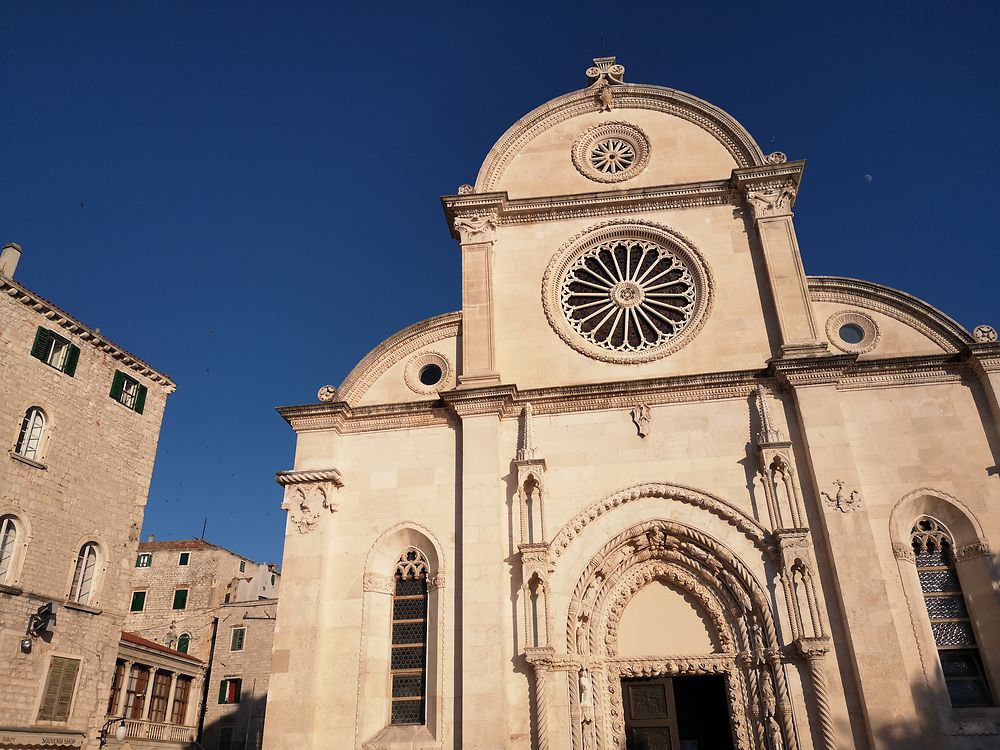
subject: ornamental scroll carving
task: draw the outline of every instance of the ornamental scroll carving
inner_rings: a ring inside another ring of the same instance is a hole
[[[790,180],[775,186],[752,188],[747,189],[746,194],[747,203],[754,218],[757,219],[790,215],[797,193],[797,185]]]
[[[460,235],[461,244],[493,242],[495,230],[498,225],[498,218],[496,212],[488,212],[463,216],[459,216],[454,219],[454,226]]]
[[[338,504],[332,501],[331,496],[335,486],[331,483],[316,483],[314,484],[300,484],[287,487],[285,498],[280,507],[289,512],[289,520],[299,533],[307,533],[313,530],[318,524],[323,515],[331,514],[339,509]]]

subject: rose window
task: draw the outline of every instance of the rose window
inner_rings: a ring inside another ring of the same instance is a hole
[[[665,248],[652,242],[639,240],[616,240],[598,245],[578,258],[568,271],[562,283],[561,302],[564,314],[571,327],[585,339],[603,348],[619,352],[638,352],[658,347],[677,336],[690,321],[696,302],[696,288],[691,273],[678,257]]]
[[[639,364],[659,359],[685,346],[700,331],[710,312],[714,300],[712,274],[700,253],[689,240],[669,227],[642,220],[613,220],[592,227],[569,239],[551,259],[542,280],[542,308],[555,333],[569,346],[592,359],[619,364]]]
[[[635,149],[626,141],[614,137],[600,142],[593,146],[590,153],[591,164],[599,172],[613,175],[632,166],[636,157]]]

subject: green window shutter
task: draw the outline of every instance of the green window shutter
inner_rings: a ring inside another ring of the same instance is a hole
[[[137,397],[135,402],[134,409],[137,413],[142,414],[147,393],[147,388],[140,384],[138,387]]]
[[[76,371],[78,360],[79,360],[80,348],[70,343],[63,370],[68,376],[74,376]]]
[[[222,704],[226,703],[227,681],[223,679],[220,684],[218,703]]]
[[[44,362],[48,348],[52,338],[51,332],[42,327],[38,327],[34,341],[30,352],[32,356]]]
[[[125,375],[116,369],[109,396],[117,401],[121,402],[122,392],[125,380]]]
[[[241,679],[236,679],[231,681],[235,683],[234,703],[239,703],[241,694]]]

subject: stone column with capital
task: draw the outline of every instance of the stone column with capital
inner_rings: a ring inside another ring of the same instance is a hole
[[[144,692],[143,701],[144,701],[141,719],[148,722],[154,682],[155,681],[156,669],[153,667],[149,667],[146,686]]]
[[[131,660],[124,661],[124,667],[122,680],[117,698],[116,706],[114,707],[112,715],[117,717],[124,716],[124,711],[131,671],[133,664]]]
[[[168,689],[168,697],[164,720],[167,723],[171,723],[175,699],[176,688],[178,673],[175,671],[170,671],[170,681]]]
[[[792,220],[792,211],[805,163],[801,161],[789,162],[777,158],[773,164],[734,170],[732,180],[743,196],[756,235],[762,249],[780,335],[780,351],[782,357],[810,356],[827,352],[827,346],[820,337],[812,308],[803,265]]]
[[[493,264],[493,249],[498,218],[494,211],[457,216],[454,220],[454,228],[459,237],[462,255],[462,367],[459,379],[460,385],[471,386],[491,385],[499,382],[495,359],[492,274]]]

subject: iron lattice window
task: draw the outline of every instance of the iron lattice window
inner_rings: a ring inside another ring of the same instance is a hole
[[[954,706],[973,706],[990,705],[992,701],[971,621],[952,556],[952,541],[946,529],[937,521],[929,517],[923,517],[917,521],[911,532],[911,540],[916,559],[917,572],[945,680],[951,701]]]
[[[392,637],[390,665],[391,687],[391,725],[419,725],[425,722],[427,609],[427,589],[428,565],[425,556],[416,548],[409,548],[400,556],[395,573],[392,619],[391,625]]]

